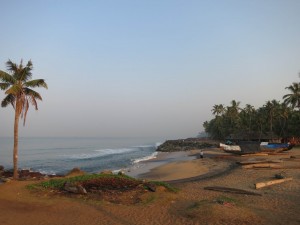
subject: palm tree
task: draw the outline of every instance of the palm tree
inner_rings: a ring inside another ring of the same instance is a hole
[[[283,96],[284,102],[286,104],[291,105],[293,109],[297,107],[300,111],[300,83],[293,82],[292,85],[289,86],[284,89],[288,89],[291,93]]]
[[[220,104],[218,105],[214,105],[212,111],[213,114],[217,116],[224,114],[224,113],[226,110],[223,105],[224,104]]]
[[[244,119],[242,126],[245,127],[248,133],[248,138],[250,138],[250,135],[252,131],[252,121],[255,111],[255,110],[254,106],[250,105],[251,104],[246,104],[245,108],[244,108],[240,114],[241,118]]]
[[[20,117],[24,119],[23,125],[25,125],[26,117],[29,106],[31,104],[38,110],[37,100],[43,100],[40,94],[32,89],[31,88],[39,87],[43,87],[47,89],[47,83],[42,79],[30,80],[32,76],[32,72],[33,66],[31,60],[24,67],[22,59],[19,65],[16,64],[9,60],[6,63],[7,69],[9,73],[0,70],[0,79],[3,83],[0,83],[0,89],[5,91],[6,97],[1,101],[1,106],[4,107],[8,106],[10,104],[12,105],[15,111],[14,130],[14,138],[13,161],[14,167],[13,178],[18,180],[18,165],[17,167],[18,159],[18,129],[19,121]]]
[[[240,102],[238,101],[232,100],[231,102],[231,106],[227,106],[226,114],[229,120],[230,133],[235,133],[236,129],[237,131],[239,120],[239,116],[240,106],[239,108]]]

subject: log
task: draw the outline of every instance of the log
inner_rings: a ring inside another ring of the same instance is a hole
[[[251,154],[245,154],[241,155],[242,157],[251,156],[268,156],[268,154],[266,153],[255,153]]]
[[[216,186],[211,186],[207,187],[204,187],[205,190],[210,190],[222,192],[227,192],[237,194],[241,194],[252,195],[261,196],[261,194],[257,193],[244,190],[240,189],[224,187]]]
[[[267,154],[272,155],[287,155],[288,157],[289,153],[277,152],[271,152]]]
[[[243,165],[242,168],[244,169],[248,169],[263,168],[271,168],[278,169],[276,168],[281,168],[283,167],[279,165],[274,163],[260,163],[258,164]]]
[[[266,163],[281,163],[284,161],[280,160],[265,160],[261,161],[245,161],[237,162],[238,164],[245,165],[255,164]]]
[[[281,183],[292,180],[294,178],[286,178],[284,179],[280,179],[264,182],[256,183],[255,186],[256,189],[262,188],[267,186],[271,186],[272,185]]]

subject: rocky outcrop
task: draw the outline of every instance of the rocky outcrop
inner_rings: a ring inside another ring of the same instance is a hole
[[[26,170],[23,170],[19,171],[19,178],[22,179],[27,179],[25,180],[32,179],[40,179],[44,177],[44,174],[40,173],[41,172],[36,172],[25,169]]]
[[[38,180],[50,178],[57,177],[62,177],[59,175],[49,175],[45,174],[35,171],[33,171],[29,169],[23,169],[18,171],[19,176],[19,180]],[[0,178],[4,181],[8,179],[9,180],[11,180],[13,176],[13,171],[12,169],[8,170],[5,170],[3,166],[1,167],[0,165]]]
[[[67,182],[64,184],[64,188],[62,188],[66,191],[71,192],[69,193],[82,194],[87,194],[87,192],[85,188],[79,184],[69,183],[71,182]]]
[[[204,140],[200,138],[187,138],[189,139],[170,140],[168,140],[162,144],[163,145],[158,146],[157,151],[166,152],[185,151],[197,149],[202,149],[212,147],[218,147],[218,143],[208,140]]]

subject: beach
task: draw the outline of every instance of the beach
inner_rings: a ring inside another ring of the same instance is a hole
[[[158,154],[156,158],[145,162],[145,166],[141,167],[134,171],[127,172],[142,179],[167,181],[180,190],[176,193],[169,192],[163,189],[147,193],[144,200],[137,204],[117,204],[105,201],[94,201],[82,198],[57,195],[50,193],[36,193],[27,189],[26,185],[38,181],[13,181],[0,185],[0,207],[1,213],[0,224],[9,225],[60,224],[58,225],[78,224],[132,224],[136,225],[151,224],[185,224],[189,225],[204,224],[299,224],[300,220],[299,212],[300,208],[300,176],[299,167],[300,149],[299,147],[283,154],[267,156],[238,156],[225,153],[219,149],[204,149],[204,159],[199,158],[199,149],[185,152],[165,153]],[[245,161],[266,160],[282,160],[283,169],[245,169],[235,162]],[[283,173],[287,177],[293,178],[293,180],[280,184],[274,185],[260,189],[255,189],[254,184],[262,181],[274,180],[274,174]],[[241,189],[261,196],[204,190],[209,186],[217,186]]]

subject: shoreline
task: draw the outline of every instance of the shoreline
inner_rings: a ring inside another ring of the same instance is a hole
[[[138,166],[134,165],[125,172],[126,175],[131,176],[135,178],[142,179],[171,182],[170,183],[189,181],[195,179],[199,179],[202,177],[206,177],[215,174],[221,173],[231,168],[232,163],[228,161],[215,159],[216,156],[221,155],[229,155],[218,148],[209,148],[207,149],[203,149],[204,155],[203,159],[200,158],[200,150],[192,150],[176,152],[158,152],[157,157],[152,159],[140,162]]]
[[[0,221],[7,225],[21,224],[25,225],[46,224],[44,225],[61,224],[88,225],[109,224],[136,224],[140,225],[157,224],[187,224],[191,225],[202,224],[230,224],[234,225],[243,224],[299,224],[300,179],[299,174],[300,146],[284,154],[264,156],[251,156],[243,157],[225,153],[219,149],[204,149],[204,159],[197,159],[198,151],[159,154],[157,158],[144,162],[149,164],[158,166],[149,170],[145,173],[137,174],[139,176],[154,176],[156,172],[163,172],[166,166],[179,168],[178,162],[185,166],[191,164],[200,163],[199,173],[207,169],[208,173],[193,177],[170,181],[179,191],[175,193],[162,188],[157,188],[155,192],[144,190],[139,202],[131,204],[114,203],[106,201],[104,197],[95,196],[95,199],[88,200],[85,196],[71,195],[63,195],[51,191],[39,193],[28,189],[27,185],[41,182],[37,180],[13,181],[0,185],[0,209],[2,213]],[[241,164],[233,164],[237,161],[251,162],[264,160],[281,160],[282,169],[244,169]],[[293,178],[289,181],[260,189],[255,189],[255,183],[273,180],[278,172],[288,178]],[[259,195],[252,195],[236,193],[213,191],[206,187],[222,187],[251,192]],[[124,197],[135,198],[135,194],[124,191]],[[122,194],[118,191],[110,195],[122,198]],[[222,160],[226,163],[234,166],[224,166]],[[217,170],[218,165],[220,170]]]

